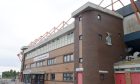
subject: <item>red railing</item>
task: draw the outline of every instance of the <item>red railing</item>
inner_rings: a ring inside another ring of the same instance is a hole
[[[134,0],[130,0],[132,8],[134,11],[138,22],[140,25],[140,20],[139,13],[140,15],[140,10]],[[139,1],[140,1],[140,0],[139,0]]]
[[[130,1],[132,8],[133,9],[137,19],[137,20],[140,25],[140,18],[139,13],[140,15],[140,10],[134,0],[130,0]],[[111,0],[111,4],[110,4],[103,8],[105,8],[105,9],[111,6],[112,7],[112,11],[115,11],[114,7],[114,3],[115,5],[118,1],[122,6],[124,6],[123,2],[120,0],[115,0],[117,1]],[[102,0],[99,4],[99,7],[104,1],[106,0]],[[140,1],[140,0],[137,0],[139,1]]]
[[[66,27],[64,26],[67,26],[69,22],[71,19],[71,18],[66,21],[62,21],[58,26],[53,28],[48,32],[47,32],[38,38],[34,40],[34,41],[29,44],[29,48],[31,46],[33,46],[39,43],[53,34],[62,29]]]

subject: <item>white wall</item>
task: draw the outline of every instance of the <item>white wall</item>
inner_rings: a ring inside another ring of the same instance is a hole
[[[130,15],[124,18],[123,24],[124,28],[124,34],[128,34],[133,32],[140,31],[140,25],[137,20],[136,17],[136,16],[137,15],[134,14]],[[139,15],[140,17],[140,14]]]

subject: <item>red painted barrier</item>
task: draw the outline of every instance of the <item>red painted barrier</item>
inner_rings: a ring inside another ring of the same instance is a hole
[[[76,84],[83,84],[83,73],[82,72],[78,72],[77,77],[78,77],[77,80],[78,78],[78,83]]]
[[[140,73],[131,73],[131,84],[140,84]]]
[[[116,73],[115,76],[115,84],[126,84],[125,75],[124,73]]]

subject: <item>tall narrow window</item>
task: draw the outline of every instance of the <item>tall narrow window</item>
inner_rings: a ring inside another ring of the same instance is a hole
[[[48,73],[46,73],[45,76],[45,80],[48,80]]]
[[[79,16],[79,21],[82,21],[82,16]]]
[[[121,37],[122,37],[121,33],[118,33],[118,36]]]
[[[50,76],[50,80],[55,80],[55,74],[54,73],[50,74],[51,78]]]
[[[100,40],[104,39],[101,37],[104,37],[100,34],[98,34],[99,40]]]
[[[79,63],[82,63],[83,62],[83,58],[79,58]]]
[[[112,38],[110,33],[109,32],[105,33],[107,34],[106,37],[106,44],[108,45],[112,45]]]
[[[83,35],[79,35],[79,40],[82,40],[83,39]]]
[[[101,15],[99,13],[97,16],[98,21],[99,20],[101,20]]]

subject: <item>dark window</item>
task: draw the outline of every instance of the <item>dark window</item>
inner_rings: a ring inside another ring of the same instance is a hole
[[[72,81],[73,79],[73,73],[63,73],[63,80],[66,81]]]
[[[47,63],[48,65],[52,65],[56,63],[56,59],[54,58],[52,59],[48,59]]]
[[[121,33],[118,33],[119,37],[122,37]]]
[[[83,35],[79,35],[79,40],[82,40],[83,39]]]
[[[35,75],[32,75],[32,79],[35,79]]]
[[[83,58],[79,58],[79,63],[82,63],[83,62]]]
[[[69,62],[74,61],[74,55],[72,54],[67,54],[69,55],[64,55],[64,62]]]
[[[82,16],[79,16],[79,21],[82,21]]]
[[[98,34],[100,40],[103,40],[103,36],[100,34]]]
[[[44,79],[44,75],[39,75],[39,77],[38,75],[39,79],[43,80]]]
[[[50,80],[55,80],[55,74],[54,73],[50,75],[50,77],[51,75]]]
[[[100,74],[100,79],[103,80],[105,79],[105,74]]]

